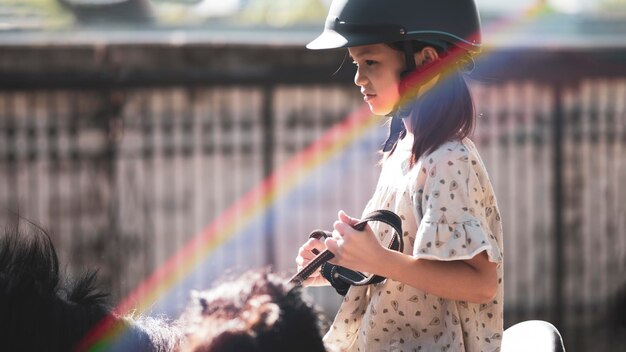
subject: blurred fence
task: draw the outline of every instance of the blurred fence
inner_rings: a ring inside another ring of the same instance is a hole
[[[207,47],[121,47],[108,49],[85,47],[62,48],[5,48],[0,55],[0,221],[10,221],[10,209],[49,228],[68,273],[99,266],[103,284],[112,289],[115,299],[121,299],[185,243],[260,182],[361,104],[347,69],[330,78],[341,58],[340,54],[309,54],[295,48]],[[482,59],[471,86],[480,117],[474,139],[489,170],[501,208],[505,233],[505,263],[506,326],[527,319],[549,319],[564,333],[568,351],[620,351],[626,346],[626,338],[609,329],[612,305],[620,288],[626,284],[626,157],[626,51],[618,49],[592,53],[583,51],[558,52],[502,50]],[[358,215],[375,187],[378,172],[376,151],[386,132],[384,126],[367,134],[320,167],[299,177],[300,183],[222,247],[209,253],[207,262],[193,274],[191,287],[205,287],[230,268],[244,269],[272,264],[279,271],[293,273],[296,250],[313,228],[330,228],[339,208]],[[309,289],[331,316],[339,301],[330,289]],[[186,290],[180,289],[164,311],[175,314],[186,302]],[[581,59],[596,65],[580,66]]]

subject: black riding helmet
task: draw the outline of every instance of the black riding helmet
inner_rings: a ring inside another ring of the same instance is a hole
[[[443,41],[459,47],[470,53],[479,52],[481,47],[480,22],[477,8],[473,0],[333,0],[326,21],[323,33],[306,46],[310,49],[329,49],[374,44],[416,40],[425,41]]]

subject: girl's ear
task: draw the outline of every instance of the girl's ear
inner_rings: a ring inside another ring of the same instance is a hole
[[[416,65],[419,66],[437,61],[439,59],[439,55],[435,49],[432,47],[428,46],[426,47],[425,47],[420,51],[414,54]]]

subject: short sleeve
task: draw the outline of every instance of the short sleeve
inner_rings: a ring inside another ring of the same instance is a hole
[[[486,251],[491,262],[502,263],[502,252],[492,230],[488,226],[485,214],[485,189],[480,181],[484,166],[475,159],[463,144],[459,143],[454,148],[448,147],[441,148],[422,159],[420,172],[426,173],[424,187],[414,194],[413,204],[419,214],[423,214],[415,239],[413,255],[419,258],[449,261],[470,259],[481,252]]]

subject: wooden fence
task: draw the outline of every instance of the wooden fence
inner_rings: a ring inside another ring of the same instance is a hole
[[[113,48],[109,57],[118,58],[115,66],[106,61],[94,69],[88,53],[74,69],[60,57],[55,64],[31,56],[69,57],[75,52],[89,52],[89,48],[6,48],[0,70],[0,221],[10,221],[10,209],[49,228],[69,275],[88,267],[100,269],[101,283],[112,290],[115,300],[123,298],[156,268],[260,182],[362,104],[357,90],[350,82],[350,71],[330,79],[331,66],[341,60],[335,53],[321,61],[306,59],[300,48],[229,48],[214,55],[248,58],[225,70],[200,64],[211,58],[212,48]],[[567,351],[622,351],[626,343],[623,331],[611,331],[609,321],[618,290],[626,285],[626,173],[626,67],[613,64],[625,56],[624,50],[617,49],[595,55],[600,67],[576,71],[581,58],[595,57],[585,52],[570,56],[558,53],[504,51],[478,63],[484,67],[475,74],[483,82],[471,81],[479,119],[474,139],[486,163],[498,197],[504,225],[506,326],[527,319],[549,319],[565,334]],[[210,252],[190,275],[153,307],[153,313],[177,314],[184,305],[190,288],[206,287],[226,272],[271,265],[279,272],[293,273],[296,250],[311,229],[331,226],[339,208],[359,215],[377,181],[378,148],[386,132],[382,119],[380,125],[312,171],[302,171],[295,186],[253,219],[241,214],[240,230]],[[331,317],[340,301],[329,289],[307,290]],[[509,60],[516,54],[516,70],[492,68],[501,60]],[[175,68],[169,70],[150,60],[159,51]],[[140,53],[138,61],[118,59],[133,50]],[[10,61],[24,52],[30,59],[29,65]],[[251,55],[263,61],[252,69],[245,64]]]

